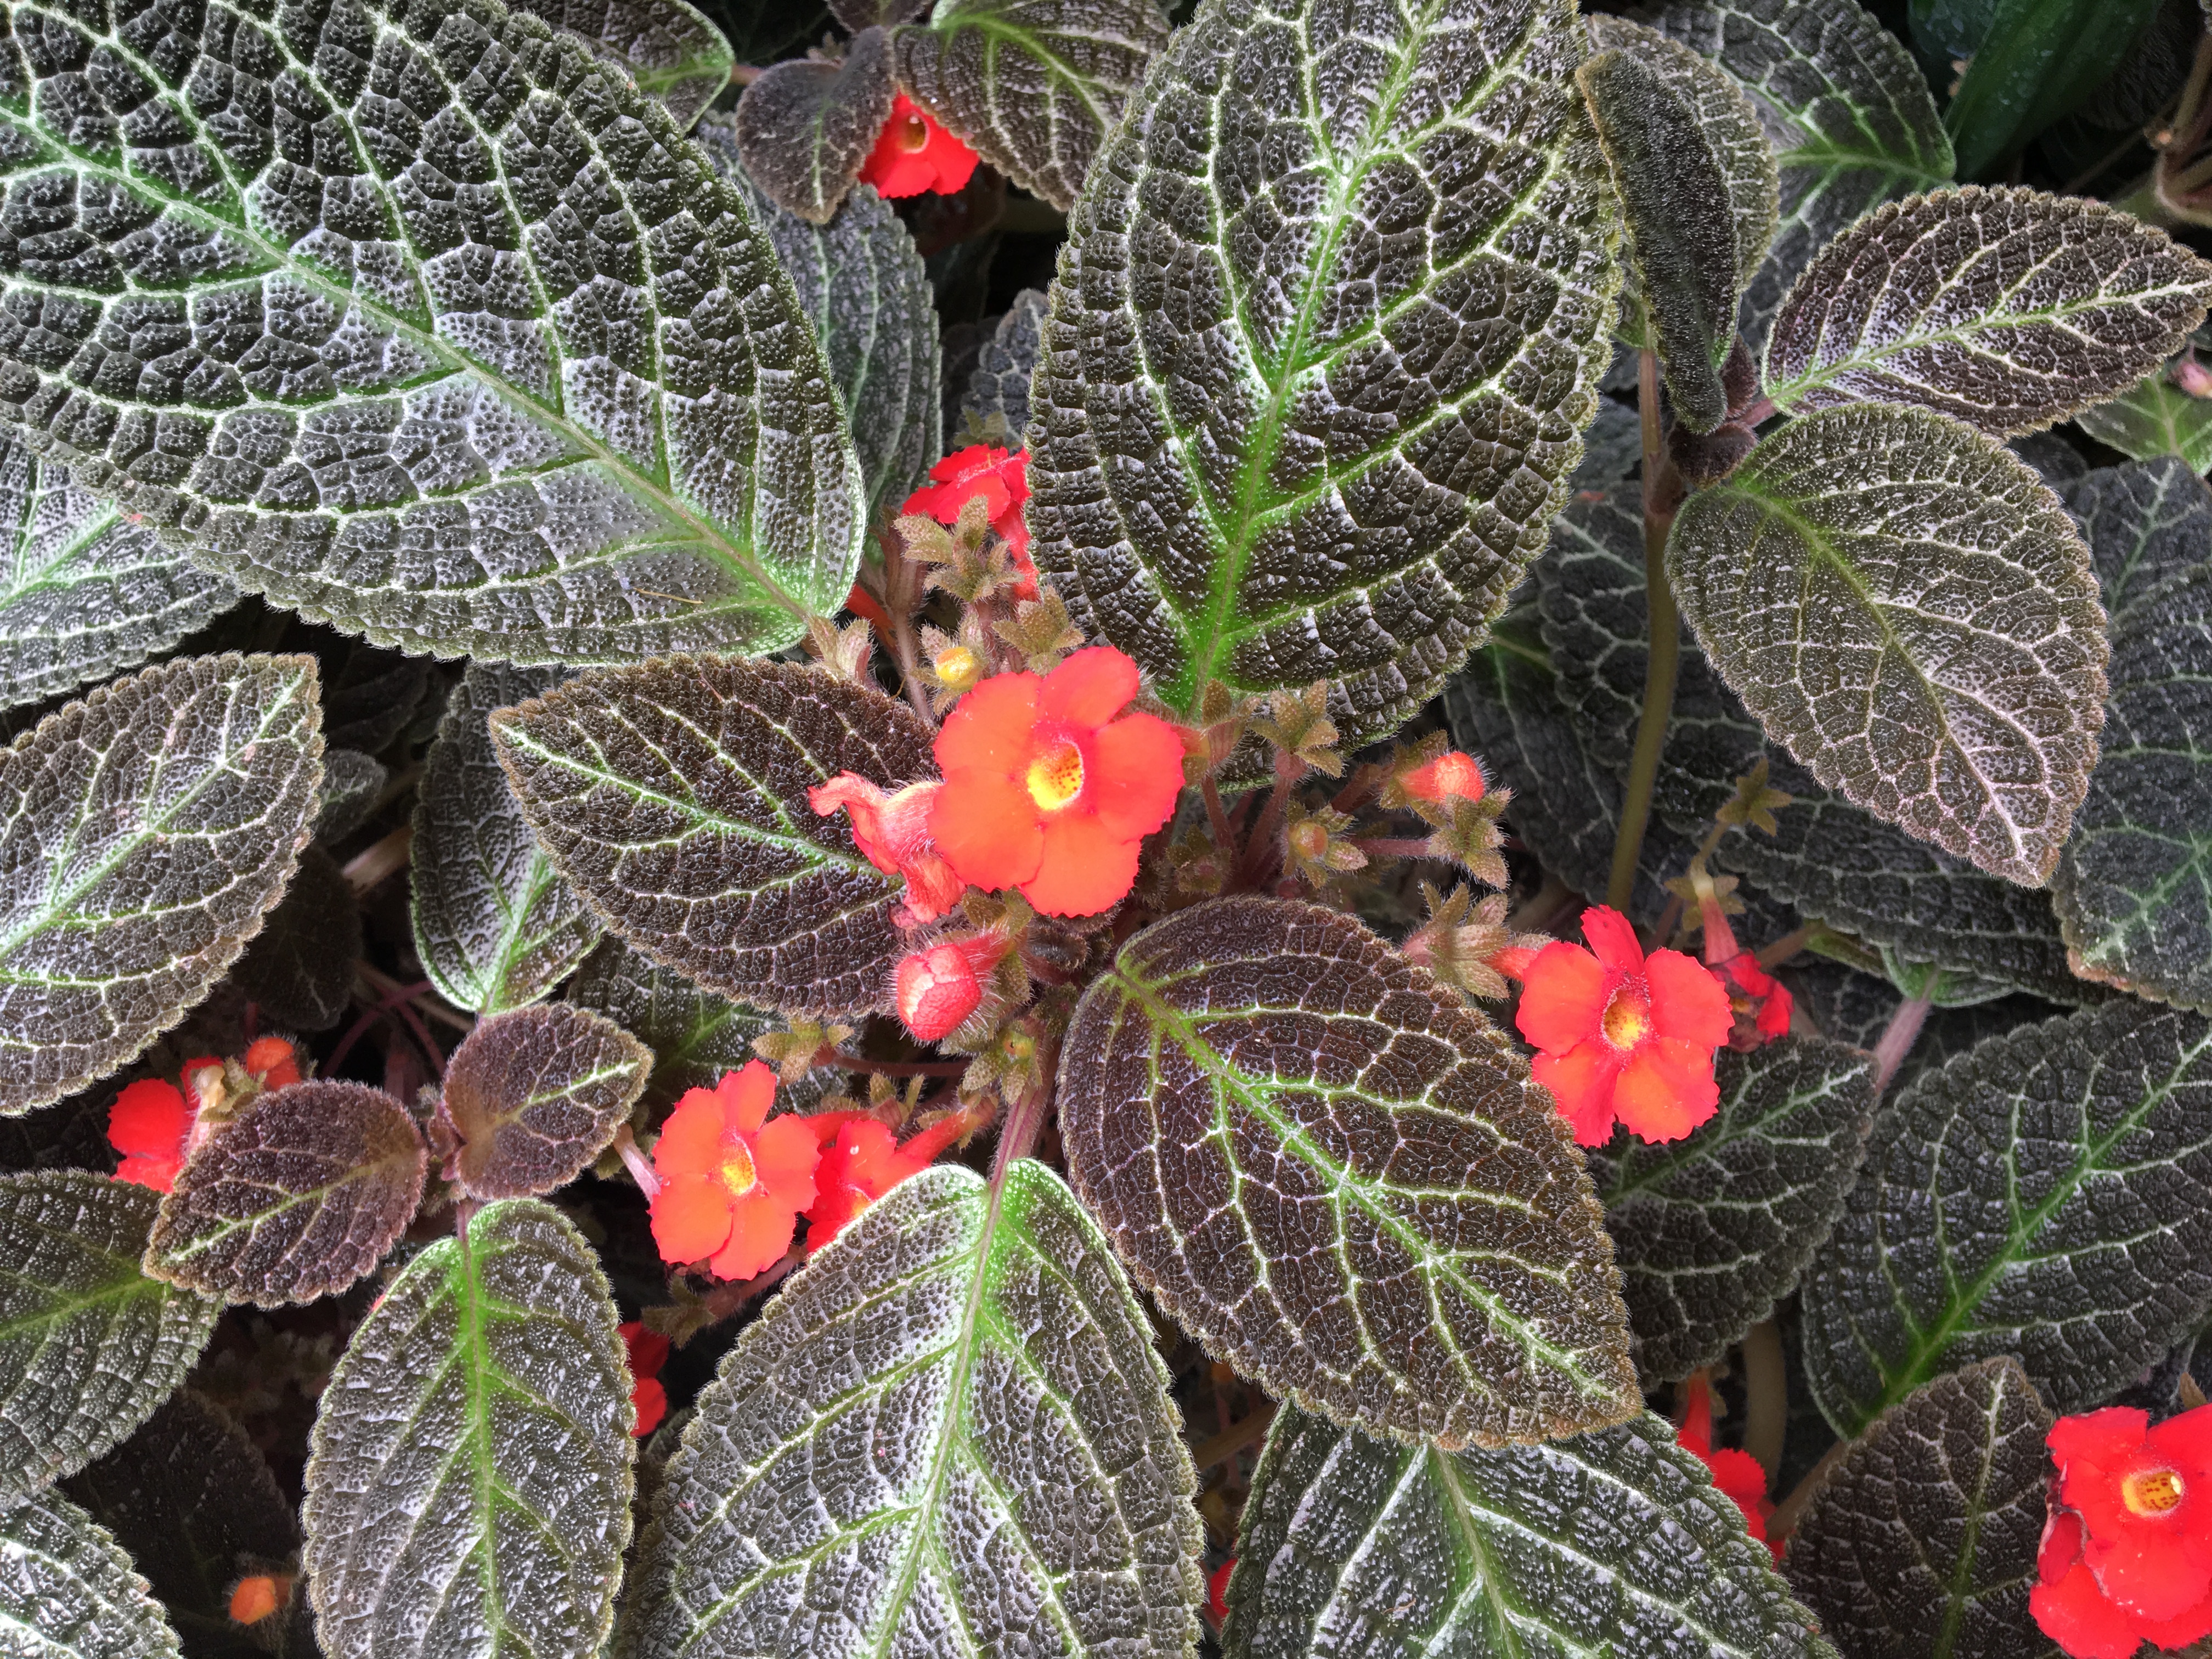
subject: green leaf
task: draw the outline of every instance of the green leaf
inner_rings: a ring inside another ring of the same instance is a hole
[[[177,1637],[124,1550],[78,1506],[49,1492],[0,1509],[0,1553],[9,1566],[0,1576],[0,1627],[9,1631],[11,1649],[38,1659],[177,1659]]]
[[[687,0],[526,0],[515,9],[534,14],[556,28],[580,39],[599,59],[620,66],[636,85],[659,102],[678,131],[687,131],[728,84],[738,59],[720,30]]]
[[[1352,917],[1299,902],[1244,896],[1188,908],[1139,933],[1083,996],[1063,1048],[1057,1089],[1071,1182],[1139,1281],[1198,1341],[1278,1397],[1370,1431],[1457,1446],[1536,1442],[1621,1420],[1640,1410],[1612,1248],[1570,1131],[1503,1034]]]
[[[739,1068],[754,1057],[751,1041],[781,1024],[775,1016],[703,989],[673,970],[662,967],[617,936],[607,938],[586,960],[563,994],[565,1000],[605,1017],[644,1042],[653,1054],[653,1066],[641,1099],[649,1110],[659,1112],[691,1087],[712,1088],[724,1073]],[[788,1106],[793,1101],[794,1085],[786,1085],[779,1097]],[[820,1093],[818,1088],[799,1103],[810,1106]]]
[[[1834,1659],[1808,1612],[1792,1601],[1765,1547],[1748,1539],[1740,1512],[1660,1419],[1645,1413],[1622,1425],[1543,1446],[1455,1453],[1374,1439],[1286,1407],[1275,1421],[1244,1507],[1223,1646],[1228,1659],[1395,1659],[1413,1654],[1452,1655],[1457,1659],[1530,1659],[1538,1655],[1698,1656],[1702,1659]]]
[[[2166,456],[2089,471],[2066,492],[2067,506],[2081,522],[2092,556],[2111,630],[2119,628],[2121,617],[2136,600],[2160,587],[2168,577],[2202,564],[2212,552],[2212,491],[2191,467],[2176,457]]]
[[[460,1008],[489,1012],[524,1006],[546,995],[581,962],[600,937],[600,926],[538,842],[501,769],[487,719],[492,713],[551,690],[562,678],[556,670],[528,671],[472,662],[451,697],[426,760],[413,817],[410,909],[415,945],[425,971],[446,1000]]]
[[[1638,1372],[1647,1384],[1674,1381],[1719,1359],[1792,1290],[1840,1214],[1858,1170],[1872,1116],[1871,1055],[1815,1037],[1785,1036],[1749,1054],[1723,1049],[1715,1065],[1721,1100],[1717,1115],[1682,1140],[1656,1146],[1624,1139],[1591,1158],[1592,1171],[1623,1275]]]
[[[928,728],[903,703],[812,669],[726,658],[678,658],[582,676],[491,722],[509,778],[541,842],[605,924],[648,956],[711,990],[794,1014],[848,1015],[887,1006],[892,964],[905,948],[892,916],[904,883],[878,872],[855,848],[843,815],[820,817],[808,804],[806,791],[848,769],[888,789],[935,771]]]
[[[2200,563],[2154,588],[2114,620],[2111,696],[2100,759],[2054,883],[2054,896],[2076,972],[2148,997],[2212,1012],[2212,564]]]
[[[357,896],[340,866],[319,843],[311,843],[302,849],[298,871],[261,931],[232,969],[231,980],[273,1024],[295,1033],[327,1030],[336,1025],[349,1006],[364,944]]]
[[[1985,1357],[2014,1352],[2045,1398],[2063,1413],[2100,1405],[2197,1327],[2212,1307],[2212,1026],[2199,1016],[2124,1000],[1996,1037],[1917,1082],[1877,1121],[1859,1187],[1802,1291],[1806,1359],[1815,1398],[1840,1434],[1851,1435],[1933,1376]]]
[[[1961,423],[1923,410],[1877,404],[1830,410],[1789,424],[1725,481],[1685,502],[1668,541],[1668,570],[1681,609],[1711,663],[1762,723],[1826,787],[1979,868],[2031,887],[2049,879],[2096,757],[2108,653],[2088,551],[2057,499],[2022,460]]]
[[[954,1656],[1048,1652],[1077,1659],[1170,1659],[1193,1651],[1201,1589],[1194,1474],[1150,1326],[1096,1226],[1048,1169],[1018,1160],[996,1194],[967,1169],[942,1164],[904,1181],[833,1240],[738,1339],[672,1460],[639,1553],[616,1650],[624,1659],[826,1651]]]
[[[318,809],[322,744],[313,658],[231,655],[175,660],[100,689],[40,722],[0,754],[0,1112],[18,1112],[55,1101],[124,1066],[204,997],[243,950],[289,884]]]
[[[1047,313],[1047,295],[1038,289],[1023,289],[1016,295],[1009,308],[981,344],[961,402],[961,414],[981,425],[995,415],[1005,421],[1008,447],[1024,447],[1030,416],[1030,390],[1035,373],[1042,356],[1042,335]]]
[[[1970,188],[1911,198],[1869,214],[1829,245],[1799,278],[1779,312],[1766,346],[1766,393],[1778,406],[1809,410],[1865,400],[1926,406],[1997,437],[2045,428],[2130,388],[2181,346],[2203,318],[2212,290],[2212,267],[2157,229],[2095,202],[2027,190]]]
[[[1500,609],[1562,501],[1607,359],[1617,272],[1610,186],[1571,78],[1583,50],[1570,0],[1504,0],[1474,33],[1368,3],[1324,21],[1314,0],[1263,14],[1254,0],[1207,0],[1164,57],[1103,153],[1060,254],[1035,398],[1030,520],[1037,562],[1091,630],[1133,655],[1171,705],[1189,708],[1209,679],[1249,693],[1329,679],[1333,716],[1351,744],[1389,732],[1432,696]]]
[[[1945,125],[1957,147],[1958,173],[1961,178],[1975,179],[1993,168],[2053,121],[2080,106],[2124,60],[2159,9],[2159,0],[2001,0],[1945,113]]]
[[[1103,144],[1171,32],[1167,15],[1156,0],[936,0],[926,26],[901,27],[892,35],[897,79],[915,100],[1012,182],[1062,210],[1072,207]]]
[[[2016,1359],[2001,1356],[1938,1377],[1891,1408],[1849,1445],[1819,1486],[1790,1538],[1786,1570],[1790,1583],[1847,1655],[1911,1654],[1939,1659],[2057,1659],[2060,1650],[2033,1632],[2027,1599],[2046,1515],[2050,1463],[2044,1443],[2053,1419]]]
[[[590,1245],[559,1212],[535,1199],[489,1204],[468,1221],[464,1236],[434,1242],[412,1261],[355,1333],[320,1400],[307,1474],[305,1559],[321,1650],[332,1659],[486,1659],[495,1654],[529,1654],[535,1659],[591,1659],[605,1640],[631,1525],[634,1452],[631,1387],[614,1303]]]
[[[412,1218],[423,1191],[427,1158],[421,1134],[399,1100],[356,1081],[311,1080],[258,1096],[194,1148],[161,1205],[143,1260],[147,1273],[175,1284],[266,1308],[307,1302],[345,1289],[374,1268]]]
[[[890,34],[880,28],[869,28],[854,39],[842,59],[796,58],[768,67],[744,91],[732,124],[744,170],[762,194],[809,223],[825,224],[838,211],[892,112],[896,91],[892,72]]]
[[[609,1144],[645,1085],[653,1061],[652,1051],[611,1021],[586,1010],[559,1003],[485,1017],[477,1024],[451,1058],[443,1081],[435,1124],[453,1143],[443,1172],[471,1197],[482,1200],[526,1196],[562,1187],[587,1167]]]
[[[2180,457],[2195,474],[2212,471],[2212,399],[2199,399],[2177,387],[2163,372],[2152,374],[2129,392],[2076,415],[2076,424],[2092,438],[2137,460],[2172,454]]]
[[[149,1189],[74,1170],[0,1176],[0,1502],[72,1473],[118,1444],[152,1413],[183,1379],[208,1340],[222,1304],[213,1299],[149,1279],[139,1267],[160,1199]]]
[[[580,40],[495,4],[368,0],[329,19],[270,12],[131,46],[82,15],[9,0],[17,36],[41,43],[21,60],[3,125],[9,195],[39,226],[0,286],[10,325],[0,332],[0,411],[89,487],[188,541],[195,560],[283,605],[411,653],[573,664],[685,648],[770,650],[799,638],[807,612],[832,613],[848,592],[866,528],[857,469],[821,358],[758,228],[660,106]]]

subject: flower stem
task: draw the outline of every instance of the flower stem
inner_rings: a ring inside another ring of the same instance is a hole
[[[1767,945],[1757,952],[1756,959],[1760,968],[1770,970],[1793,959],[1808,947],[1813,936],[1814,927],[1809,924],[1801,927]]]
[[[1202,781],[1201,793],[1207,814],[1210,829],[1220,854],[1225,859],[1234,861],[1237,852],[1237,840],[1221,798],[1214,774],[1210,770]]]
[[[1780,1468],[1789,1413],[1786,1366],[1779,1330],[1771,1319],[1756,1323],[1745,1334],[1741,1348],[1747,1391],[1744,1449],[1759,1462],[1771,1483]]]
[[[1629,770],[1607,886],[1607,904],[1625,912],[1631,900],[1660,761],[1670,721],[1679,657],[1679,620],[1665,571],[1665,548],[1674,514],[1660,422],[1660,395],[1656,353],[1646,349],[1639,354],[1639,396],[1643,443],[1643,504],[1650,635],[1644,698]]]
[[[1920,1032],[1942,977],[1938,973],[1919,994],[1905,1000],[1894,1010],[1875,1048],[1875,1070],[1873,1083],[1874,1096],[1878,1101],[1886,1091]]]
[[[630,1126],[625,1123],[617,1129],[612,1143],[613,1147],[649,1203],[657,1197],[662,1183],[637,1146]]]

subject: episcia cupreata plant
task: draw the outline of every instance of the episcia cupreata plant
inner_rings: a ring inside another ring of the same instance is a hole
[[[1909,48],[1852,0],[1673,0],[1631,19],[1552,0],[969,0],[696,9],[684,0],[5,0],[0,51],[0,1650],[60,1656],[2112,1656],[2212,1637],[2212,1429],[2192,1352],[2212,1313],[2212,498],[2192,341],[2212,296],[2183,168],[2116,205],[2068,191],[2061,119],[2172,104],[2168,147],[2202,145],[2212,56],[2194,6],[2057,71],[2066,9],[1911,8],[1923,55],[1973,57],[1945,114]]]

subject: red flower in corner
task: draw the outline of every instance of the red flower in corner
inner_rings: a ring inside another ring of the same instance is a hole
[[[634,1437],[647,1437],[665,1419],[667,1402],[664,1385],[657,1379],[671,1350],[668,1338],[647,1328],[641,1321],[621,1323],[617,1328],[625,1346],[629,1369],[634,1380],[631,1396],[635,1416]]]
[[[1767,1479],[1763,1467],[1750,1454],[1735,1449],[1714,1449],[1712,1443],[1712,1406],[1710,1383],[1701,1373],[1691,1378],[1685,1419],[1677,1430],[1677,1443],[1706,1466],[1717,1487],[1739,1506],[1752,1538],[1765,1543],[1778,1561],[1782,1548],[1766,1537],[1766,1521],[1776,1507],[1767,1496]]]
[[[953,194],[965,188],[981,158],[902,91],[896,95],[892,110],[858,177],[873,186],[885,198],[901,198],[927,193]]]
[[[1175,727],[1150,714],[1120,714],[1139,690],[1139,672],[1131,659],[1109,646],[1077,651],[1048,675],[1005,674],[982,680],[951,712],[936,738],[935,754],[946,781],[931,811],[931,833],[956,872],[968,883],[990,890],[1016,886],[1037,910],[1054,915],[1088,915],[1105,910],[1127,893],[1134,883],[1141,839],[1167,822],[1182,786],[1183,744]]]
[[[808,791],[808,802],[818,816],[829,817],[842,808],[849,812],[854,843],[878,870],[902,877],[908,884],[902,920],[918,923],[936,920],[957,904],[965,885],[930,840],[930,811],[940,785],[933,781],[914,784],[890,793],[856,774],[848,771]]]
[[[806,1121],[815,1126],[823,1149],[817,1175],[817,1197],[805,1213],[810,1224],[807,1249],[811,1256],[864,1210],[900,1182],[927,1168],[940,1152],[975,1126],[975,1117],[956,1111],[899,1146],[887,1126],[864,1113],[823,1113]]]
[[[799,1213],[816,1200],[815,1168],[819,1154],[816,1135],[802,1119],[787,1115],[767,1121],[775,1090],[775,1073],[756,1060],[720,1079],[714,1091],[694,1088],[681,1097],[652,1152],[654,1171],[662,1184],[651,1200],[651,1226],[663,1259],[675,1264],[706,1260],[714,1275],[727,1281],[751,1279],[781,1257],[789,1246]]]
[[[1013,589],[1016,599],[1035,599],[1039,596],[1036,571],[1030,556],[1024,505],[1030,494],[1025,474],[1029,458],[1025,452],[975,444],[940,459],[929,472],[936,485],[914,492],[902,505],[902,513],[927,515],[949,527],[956,524],[967,502],[980,496],[985,502],[992,530],[1005,540],[1020,580]]]
[[[1687,956],[1668,949],[1644,954],[1626,917],[1607,907],[1584,911],[1582,924],[1591,949],[1559,940],[1545,947],[1527,967],[1516,1023],[1539,1052],[1533,1066],[1536,1079],[1551,1091],[1581,1146],[1601,1146],[1611,1136],[1616,1120],[1647,1142],[1678,1139],[1715,1114],[1718,1096],[1712,1066],[1714,1050],[1729,1037],[1733,1018],[1727,994],[1710,972]]]

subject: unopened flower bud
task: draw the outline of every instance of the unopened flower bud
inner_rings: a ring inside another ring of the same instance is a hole
[[[918,1040],[934,1042],[957,1029],[981,1004],[983,990],[978,975],[957,946],[947,944],[910,954],[898,963],[895,978],[895,1002],[901,1020]]]

